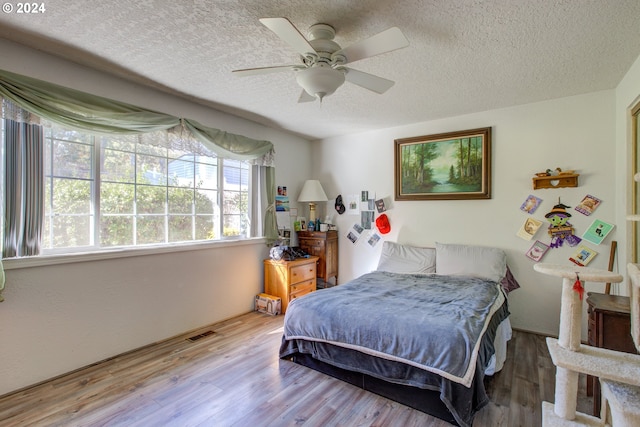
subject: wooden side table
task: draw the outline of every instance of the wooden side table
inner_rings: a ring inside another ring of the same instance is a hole
[[[316,264],[318,261],[318,257],[312,256],[308,258],[301,258],[290,261],[281,260],[277,261],[270,259],[264,260],[264,281],[265,293],[281,298],[281,307],[283,315],[286,312],[289,302],[296,298],[307,294],[316,290]]]
[[[314,231],[298,231],[299,247],[309,254],[319,258],[317,271],[318,283],[318,287],[324,287],[328,286],[329,279],[333,277],[337,286],[338,268],[338,234],[336,230],[326,232]]]
[[[590,346],[635,354],[637,353],[630,331],[630,301],[629,297],[589,292],[587,300],[588,308],[588,342]],[[598,378],[590,375],[587,378],[587,396],[593,396],[593,415],[600,416],[601,398],[600,382]]]

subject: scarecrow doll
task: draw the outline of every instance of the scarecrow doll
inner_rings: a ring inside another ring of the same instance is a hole
[[[571,247],[576,245],[582,240],[574,235],[574,228],[568,221],[571,216],[572,215],[565,210],[571,206],[563,205],[558,198],[558,204],[554,205],[551,211],[545,215],[550,224],[548,229],[548,233],[551,237],[550,248],[560,248],[566,240]]]

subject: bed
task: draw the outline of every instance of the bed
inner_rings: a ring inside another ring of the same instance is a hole
[[[422,248],[385,241],[377,269],[339,286],[319,290],[291,302],[285,315],[283,336],[279,354],[280,358],[296,362],[461,426],[471,426],[474,414],[489,402],[484,387],[484,375],[491,375],[501,369],[506,355],[506,342],[511,338],[507,294],[519,286],[507,266],[504,250],[487,247],[436,243],[435,248]]]

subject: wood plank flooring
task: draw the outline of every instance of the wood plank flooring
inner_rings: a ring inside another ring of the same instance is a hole
[[[251,313],[128,353],[18,392],[0,397],[0,426],[239,426],[450,426],[446,422],[290,362],[278,360],[277,354],[281,339],[283,317],[257,313]],[[553,402],[555,371],[543,337],[515,330],[508,347],[508,358],[503,370],[486,382],[491,401],[475,418],[473,426],[541,426],[541,400]],[[585,397],[586,379],[581,376],[579,411],[590,412],[592,400]],[[215,333],[192,342],[187,338],[210,330]]]

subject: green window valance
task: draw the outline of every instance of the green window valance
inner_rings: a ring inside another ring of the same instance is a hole
[[[174,116],[128,104],[2,70],[0,70],[0,94],[3,99],[2,117],[10,118],[6,112],[11,108],[6,100],[35,115],[68,127],[103,134],[135,134],[152,132],[162,130],[171,130],[187,137],[192,137],[200,141],[209,149],[221,157],[243,160],[258,159],[257,163],[273,167],[273,145],[270,141],[257,140],[205,126],[194,120]]]

